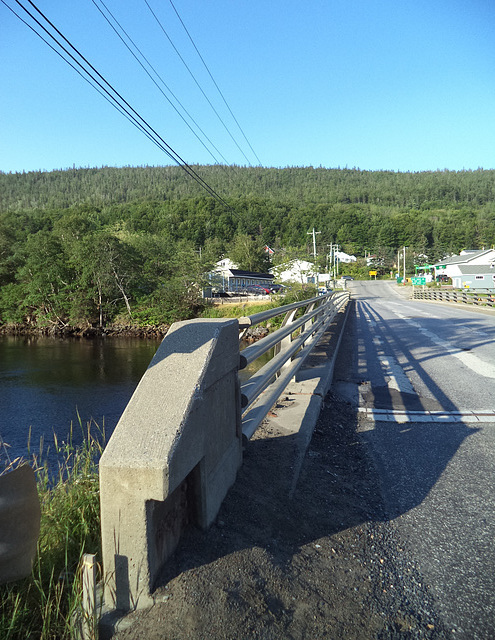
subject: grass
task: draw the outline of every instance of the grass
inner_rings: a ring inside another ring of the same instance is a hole
[[[244,303],[224,303],[221,305],[208,307],[201,315],[201,317],[210,318],[238,318],[247,315],[251,315],[267,309],[275,308],[283,303],[270,301],[264,302],[249,301]]]
[[[200,317],[209,318],[237,318],[249,315],[253,315],[259,312],[278,307],[294,302],[307,299],[315,295],[315,290],[310,288],[306,289],[298,289],[283,295],[276,296],[269,300],[262,301],[250,300],[240,303],[223,302],[222,304],[215,304],[207,307],[202,313]]]
[[[53,640],[73,637],[73,616],[80,606],[82,594],[79,566],[83,553],[95,553],[101,558],[98,470],[98,461],[103,448],[104,434],[95,423],[88,423],[82,444],[75,446],[73,439],[72,425],[67,442],[59,444],[55,436],[54,444],[59,460],[56,472],[50,470],[42,451],[32,459],[36,472],[41,511],[41,527],[36,558],[31,575],[25,579],[0,586],[0,640]]]

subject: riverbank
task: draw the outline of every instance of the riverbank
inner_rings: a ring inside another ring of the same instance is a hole
[[[70,338],[107,338],[116,337],[158,339],[163,339],[169,329],[169,325],[149,326],[144,327],[128,325],[110,325],[102,328],[89,326],[84,327],[78,326],[58,326],[60,325],[38,327],[24,324],[6,324],[0,326],[0,335],[39,337]]]
[[[0,335],[23,336],[34,337],[38,336],[60,338],[104,338],[121,337],[130,338],[163,339],[171,326],[167,324],[142,326],[117,323],[110,324],[103,327],[97,327],[89,325],[76,325],[76,326],[56,324],[41,326],[23,323],[17,324],[0,324]],[[252,313],[259,311],[274,305],[272,301],[244,300],[241,305],[238,301],[212,305],[201,317],[239,317],[245,314],[247,310]],[[277,304],[285,304],[284,300],[277,300]]]

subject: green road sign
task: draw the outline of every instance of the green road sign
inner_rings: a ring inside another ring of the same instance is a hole
[[[412,277],[411,280],[412,284],[415,285],[425,285],[426,283],[426,277]]]

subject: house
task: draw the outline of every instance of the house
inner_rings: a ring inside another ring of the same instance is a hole
[[[495,263],[492,263],[492,266],[480,265],[459,265],[460,274],[452,277],[453,287],[461,289],[482,290],[495,290]]]
[[[327,283],[331,278],[330,274],[326,273],[318,273],[314,263],[307,261],[295,259],[272,269],[278,280],[283,283],[294,282],[302,284],[315,284],[317,278],[319,283]]]
[[[230,259],[226,258],[217,262],[215,270],[211,273],[209,277],[212,289],[219,291],[240,293],[248,287],[254,285],[258,285],[272,287],[275,275],[262,273],[246,271],[237,269],[235,264]]]
[[[345,252],[341,251],[337,251],[336,250],[335,255],[339,262],[346,263],[356,262],[357,260],[356,256],[347,254]]]
[[[303,284],[315,282],[316,271],[314,263],[302,260],[295,259],[290,261],[275,268],[273,270],[280,282],[297,282]]]
[[[464,250],[459,255],[446,258],[434,264],[435,273],[435,277],[441,275],[445,275],[454,280],[458,276],[462,276],[461,267],[474,267],[483,266],[489,270],[491,265],[495,265],[495,249],[484,249],[482,250]]]

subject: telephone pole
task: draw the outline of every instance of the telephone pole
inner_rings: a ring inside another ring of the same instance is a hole
[[[315,269],[316,283],[316,287],[318,287],[319,281],[318,270],[316,262],[317,253],[316,252],[316,235],[321,233],[320,231],[316,232],[315,231],[314,227],[313,226],[312,232],[307,232],[307,235],[312,235],[313,239],[313,254],[315,262]]]

